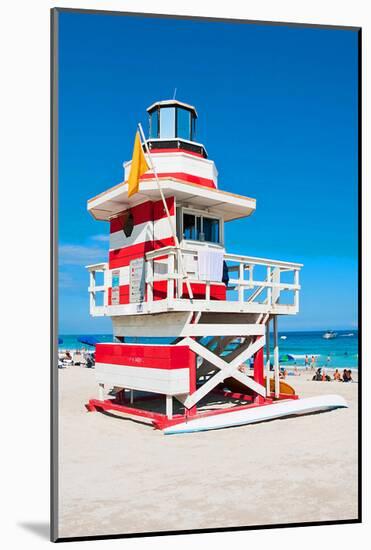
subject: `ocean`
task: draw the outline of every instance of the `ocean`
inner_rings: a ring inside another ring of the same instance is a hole
[[[304,366],[305,355],[312,356],[316,356],[316,366],[325,366],[333,368],[358,368],[358,330],[349,330],[347,331],[338,331],[336,338],[325,340],[322,337],[324,331],[318,331],[284,332],[279,333],[279,349],[280,355],[289,354],[293,356],[296,361],[290,364],[295,364],[299,367]],[[58,345],[60,350],[75,350],[89,347],[79,342],[79,335],[69,335],[61,334],[62,343]],[[126,342],[133,343],[161,343],[166,344],[171,341],[166,338],[128,338]],[[109,334],[102,335],[98,334],[89,336],[95,336],[101,342],[113,342],[113,336]],[[271,334],[271,350],[273,353],[273,337]],[[330,357],[330,362],[327,364],[327,357]],[[281,338],[286,335],[286,339]]]

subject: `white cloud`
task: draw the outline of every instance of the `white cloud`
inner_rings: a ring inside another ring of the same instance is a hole
[[[59,246],[59,265],[77,265],[84,266],[88,264],[96,263],[106,261],[108,254],[107,250],[96,246],[89,246],[79,245],[68,244]]]
[[[73,288],[74,284],[73,285],[74,281],[72,275],[68,273],[60,271],[58,275],[58,284],[59,288]]]
[[[98,234],[91,237],[91,238],[96,241],[103,242],[108,242],[110,237],[109,234]]]

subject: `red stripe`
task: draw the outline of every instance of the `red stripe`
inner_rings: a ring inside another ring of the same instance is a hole
[[[134,226],[151,221],[157,221],[167,216],[162,201],[162,200],[153,202],[149,201],[135,206],[130,209],[130,211],[133,217],[133,222]],[[125,216],[125,211],[116,218],[115,218],[110,221],[110,234],[123,229],[123,223]],[[168,197],[166,201],[171,216],[173,216],[175,212],[174,207],[174,197]]]
[[[165,172],[163,173],[158,173],[158,177],[164,177],[162,178],[170,177],[182,180],[186,182],[199,184],[199,185],[210,188],[216,188],[214,181],[211,179],[201,177],[185,173],[179,172]],[[141,177],[141,180],[150,179],[154,178],[153,174],[149,173],[145,174]]]
[[[153,241],[148,241],[115,250],[109,251],[109,269],[115,269],[129,265],[131,260],[142,257],[144,257],[145,253],[152,250],[156,250],[168,246],[174,246],[175,242],[173,237],[170,237]]]
[[[135,408],[131,406],[125,406],[112,400],[107,400],[101,401],[96,399],[92,399],[85,405],[89,413],[98,410],[113,410],[128,414],[133,416],[137,416],[151,419],[153,426],[162,425],[166,426],[179,421],[180,418],[182,422],[186,417],[178,414],[174,415],[172,420],[167,419],[166,415],[142,409]]]
[[[162,300],[167,298],[167,281],[154,281],[153,298],[155,300]],[[226,288],[224,284],[222,285],[210,285],[210,300],[219,300],[226,301]],[[191,283],[191,287],[193,294],[194,299],[205,299],[206,293],[206,283],[199,282],[201,283]],[[189,295],[186,283],[183,283],[183,298],[189,298]]]
[[[118,365],[160,369],[165,370],[184,368],[192,368],[195,359],[195,356],[188,346],[179,346],[163,345],[153,346],[149,345],[115,344],[96,344],[96,363],[105,363]]]
[[[154,148],[150,150],[151,155],[153,152],[154,154],[161,153],[175,153],[180,152],[194,156],[202,158],[204,158],[203,154],[181,148],[171,149],[167,148],[161,149],[156,149]]]

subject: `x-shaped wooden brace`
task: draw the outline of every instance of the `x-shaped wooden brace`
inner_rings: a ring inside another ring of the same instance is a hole
[[[265,387],[259,384],[249,377],[242,373],[238,370],[239,366],[262,348],[265,344],[265,336],[260,336],[255,342],[251,344],[229,363],[194,340],[189,337],[184,338],[178,345],[187,345],[197,354],[216,366],[220,371],[211,378],[192,394],[182,399],[182,396],[176,396],[188,409],[195,405],[201,399],[220,383],[229,377],[234,378],[260,395],[266,397],[266,391]]]

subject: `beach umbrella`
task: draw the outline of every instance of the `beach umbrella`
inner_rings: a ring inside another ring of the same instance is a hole
[[[82,336],[78,338],[78,341],[83,344],[91,346],[94,346],[101,341],[95,337],[93,336]]]
[[[279,357],[279,362],[286,362],[295,361],[295,357],[289,354],[285,354]]]
[[[64,344],[63,343],[63,339],[59,337],[58,338],[58,345]]]

